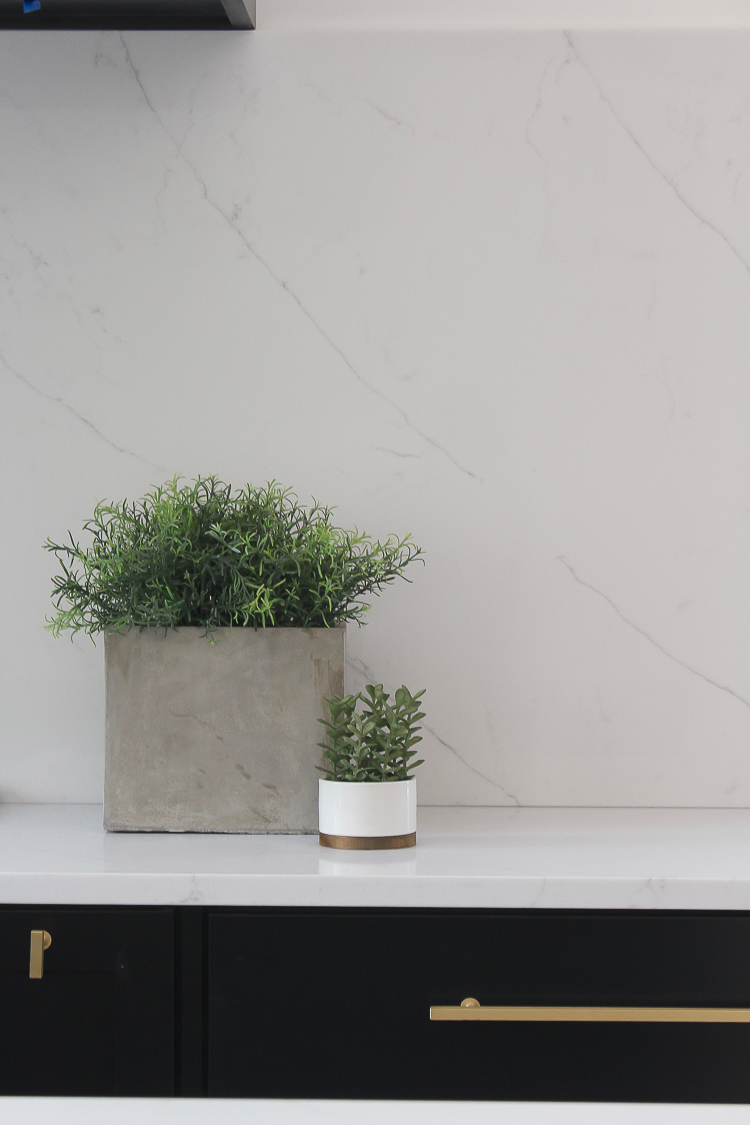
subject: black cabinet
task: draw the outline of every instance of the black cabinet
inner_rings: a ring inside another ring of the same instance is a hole
[[[168,1096],[174,1093],[174,956],[173,911],[169,909],[4,908],[0,913],[0,1095],[117,1095]],[[44,954],[42,979],[30,979],[31,931],[47,931],[52,941]]]
[[[208,1093],[217,1096],[716,1102],[750,1102],[750,1023],[431,1022],[432,1005],[458,1005],[469,996],[486,1005],[673,1007],[750,1007],[750,917],[743,914],[688,914],[643,912],[479,911],[326,911],[211,912],[208,924]]]
[[[750,1022],[549,1022],[431,1020],[432,1006],[456,1008],[469,996],[484,1005],[571,1006],[677,1009],[745,1009],[750,1014],[750,912],[204,908],[0,907],[0,1094],[321,1098],[750,1102]],[[51,935],[41,980],[29,978],[31,931]]]
[[[213,30],[218,29],[249,29],[255,27],[255,0],[43,0],[41,8],[25,14],[21,0],[0,0],[0,29],[36,30],[171,29]]]

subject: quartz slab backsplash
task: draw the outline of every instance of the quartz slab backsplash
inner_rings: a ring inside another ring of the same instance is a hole
[[[420,798],[425,804],[749,806],[750,795],[750,32],[450,32],[446,33],[129,33],[0,33],[0,456],[3,472],[3,639],[0,648],[0,801],[97,801],[101,793],[104,721],[103,646],[51,638],[43,629],[53,566],[41,543],[79,529],[96,499],[135,496],[174,474],[216,473],[236,484],[276,479],[337,508],[338,521],[379,535],[410,530],[425,552],[426,566],[376,599],[365,629],[348,629],[348,689],[373,681],[427,688]]]

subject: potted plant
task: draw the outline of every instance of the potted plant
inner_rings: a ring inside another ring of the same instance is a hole
[[[315,766],[321,759],[316,744],[326,696],[344,692],[345,623],[361,620],[369,607],[363,599],[397,578],[421,552],[407,537],[374,541],[364,533],[334,527],[331,510],[316,503],[306,510],[291,491],[275,483],[236,490],[215,478],[199,478],[188,485],[174,479],[135,502],[99,503],[84,527],[90,542],[45,543],[61,564],[52,586],[56,614],[47,625],[55,635],[67,630],[105,635],[106,697],[104,826],[113,830],[260,832],[315,832]]]
[[[404,685],[395,692],[393,705],[382,684],[366,686],[363,693],[326,699],[331,719],[321,721],[328,731],[328,742],[321,743],[328,765],[317,767],[327,776],[319,781],[319,841],[322,846],[352,849],[388,849],[414,846],[416,842],[416,780],[411,774],[424,760],[412,761],[418,752],[412,748],[421,740],[417,723],[426,716],[419,708],[425,688],[413,695]],[[363,711],[356,710],[359,703],[363,703]]]

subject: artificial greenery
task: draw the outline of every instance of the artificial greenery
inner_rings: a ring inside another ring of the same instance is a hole
[[[69,535],[69,544],[45,543],[60,563],[61,571],[53,579],[53,601],[57,611],[47,625],[56,636],[67,629],[91,634],[134,627],[162,629],[200,625],[210,633],[221,625],[327,627],[348,621],[360,621],[369,607],[362,599],[401,576],[406,566],[422,553],[408,536],[377,541],[358,531],[348,532],[331,525],[332,510],[317,503],[305,510],[291,490],[273,482],[257,488],[248,485],[238,491],[212,476],[181,485],[177,477],[135,502],[97,503],[93,517],[82,525],[93,541],[84,548]]]
[[[390,695],[379,684],[365,686],[366,697],[363,693],[326,698],[331,720],[318,719],[327,728],[329,741],[320,743],[329,765],[316,767],[331,781],[380,782],[411,780],[411,772],[424,761],[412,761],[418,752],[411,748],[423,739],[416,732],[423,728],[416,725],[426,714],[418,709],[426,688],[412,695],[404,685],[395,692],[393,705],[389,704]],[[363,712],[356,711],[359,702],[365,703]]]

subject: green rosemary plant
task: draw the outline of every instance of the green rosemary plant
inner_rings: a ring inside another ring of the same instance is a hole
[[[411,748],[423,739],[416,732],[423,729],[416,725],[426,714],[418,709],[426,688],[412,695],[404,685],[395,692],[393,705],[389,704],[390,695],[384,692],[382,684],[365,686],[365,693],[327,699],[331,720],[318,719],[328,730],[328,742],[319,743],[329,764],[317,767],[330,781],[381,782],[411,780],[411,773],[423,760],[412,761],[418,752]],[[357,711],[358,702],[364,702],[364,710]]]
[[[363,599],[404,574],[405,567],[422,553],[408,536],[377,541],[355,529],[351,532],[332,526],[332,510],[317,503],[305,510],[291,490],[272,482],[256,489],[249,485],[236,491],[213,476],[182,485],[177,477],[135,502],[97,503],[93,517],[82,525],[91,542],[83,547],[69,533],[69,543],[46,542],[45,547],[57,557],[61,571],[54,577],[52,599],[57,611],[47,625],[56,636],[67,629],[92,633],[135,628],[167,629],[182,626],[202,626],[209,634],[221,625],[327,627],[349,621],[360,622],[369,607]]]

